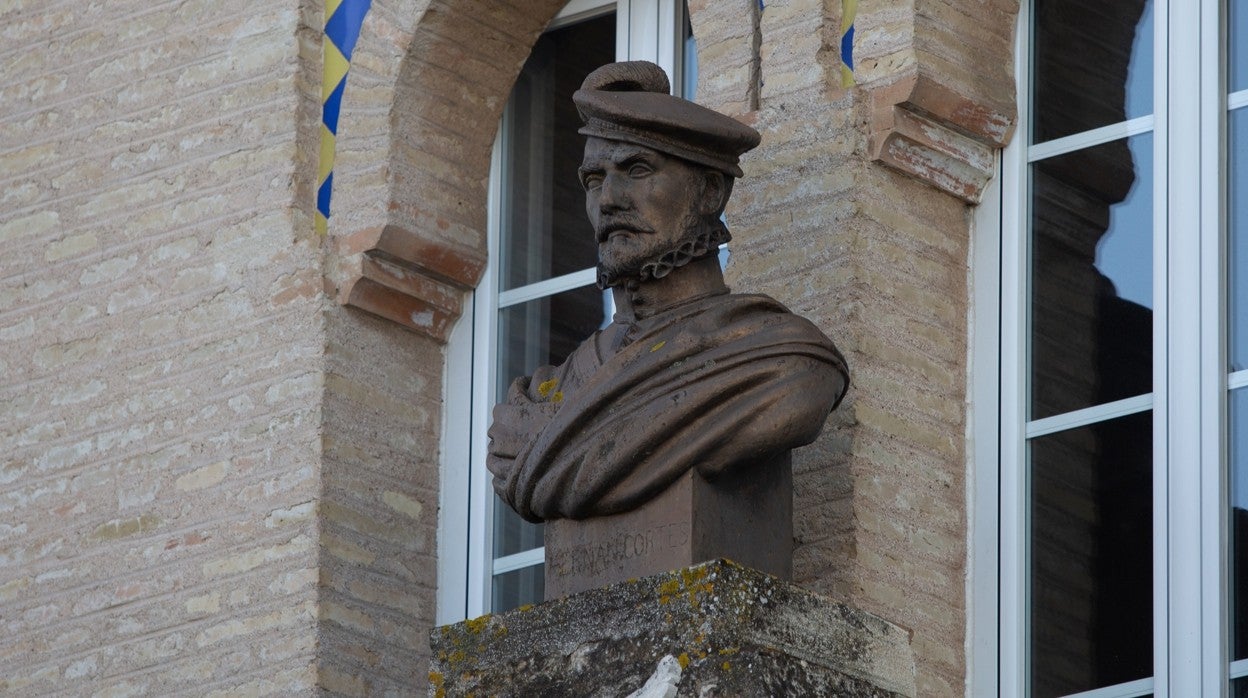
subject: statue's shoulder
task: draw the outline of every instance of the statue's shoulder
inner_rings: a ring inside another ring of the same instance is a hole
[[[840,358],[840,353],[825,332],[811,320],[792,311],[781,302],[765,294],[727,294],[720,322],[753,328],[757,331],[768,333],[775,341],[822,345]]]
[[[765,294],[727,293],[704,298],[654,318],[656,331],[666,327],[670,331],[691,333],[704,336],[721,336],[728,341],[757,342],[753,336],[760,332],[775,330],[781,333],[773,337],[785,340],[808,341],[827,341],[822,332],[810,321],[790,311],[784,304]]]
[[[768,295],[759,293],[731,293],[714,297],[716,312],[733,315],[735,317],[773,317],[778,322],[784,322],[790,319],[805,321],[782,303]]]
[[[725,295],[736,303],[747,306],[757,307],[761,310],[775,310],[787,313],[791,313],[787,307],[779,301],[768,295],[760,293],[730,293]]]

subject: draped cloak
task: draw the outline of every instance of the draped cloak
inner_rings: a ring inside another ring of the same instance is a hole
[[[487,464],[497,493],[526,520],[580,519],[624,512],[646,503],[693,467],[709,481],[733,469],[763,464],[782,452],[812,442],[849,386],[844,357],[816,326],[765,295],[722,294],[692,301],[631,324],[615,322],[586,339],[559,367],[544,367],[512,383],[506,401],[496,406],[491,434],[524,433],[514,454],[491,447]]]

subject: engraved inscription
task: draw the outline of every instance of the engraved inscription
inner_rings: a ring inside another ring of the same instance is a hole
[[[620,566],[624,561],[649,557],[659,553],[680,548],[689,544],[690,528],[689,522],[677,522],[650,527],[641,532],[622,532],[597,543],[572,546],[547,551],[547,569],[558,577],[573,575],[593,575]]]

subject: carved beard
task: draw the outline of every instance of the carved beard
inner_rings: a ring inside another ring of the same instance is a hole
[[[630,281],[645,281],[664,278],[674,269],[684,266],[697,259],[717,252],[719,246],[730,241],[731,237],[723,223],[717,218],[711,222],[691,211],[682,220],[682,233],[673,245],[662,249],[650,250],[630,257],[600,261],[597,267],[598,287],[604,289],[621,285]]]

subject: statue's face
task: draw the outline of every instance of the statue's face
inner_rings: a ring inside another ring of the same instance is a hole
[[[708,195],[704,169],[642,146],[590,137],[587,142],[580,177],[586,192],[586,210],[598,240],[600,265],[613,275],[624,276],[633,274],[645,263],[676,247],[692,228],[696,230],[706,207]]]

